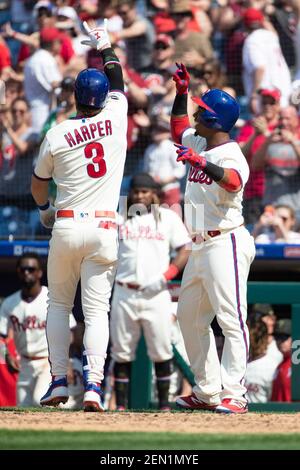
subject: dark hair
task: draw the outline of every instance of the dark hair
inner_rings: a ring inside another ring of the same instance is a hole
[[[40,269],[41,267],[41,259],[39,255],[35,252],[27,252],[25,253],[19,257],[16,264],[16,268],[19,268],[21,264],[21,262],[25,259],[35,259],[37,262]]]
[[[213,87],[221,89],[226,85],[226,77],[224,69],[220,61],[214,58],[209,58],[211,59],[206,60],[204,65],[203,68],[202,73],[204,73],[204,69],[208,66],[212,68],[212,70],[216,77],[216,83]]]
[[[54,41],[44,41],[40,39],[40,48],[49,51],[52,49],[52,44],[53,46]]]
[[[249,325],[250,347],[250,360],[254,360],[262,356],[266,353],[268,345],[268,330],[266,325],[261,319]]]
[[[136,1],[134,0],[117,0],[116,6],[117,10],[124,5],[128,6],[131,9],[135,7],[136,7]]]
[[[92,116],[98,113],[103,109],[101,108],[96,108],[91,106],[78,103],[76,99],[76,107],[77,111],[83,114],[83,115]]]
[[[14,85],[16,88],[18,93],[21,93],[23,91],[22,84],[23,83],[19,82],[12,78],[9,78],[6,82],[6,89],[8,88],[12,85]]]
[[[27,107],[28,111],[29,109],[29,104],[28,102],[24,97],[20,96],[21,97],[17,97],[12,101],[11,106],[12,109],[15,104],[16,103],[20,101],[25,103]]]
[[[65,76],[61,83],[61,87],[63,90],[72,91],[74,92],[75,86],[75,80],[74,78],[70,76]]]
[[[288,210],[290,214],[290,217],[293,219],[295,219],[296,215],[295,216],[295,211],[291,206],[284,204],[278,204],[273,207],[276,209],[278,209],[283,208]]]
[[[37,10],[37,16],[40,17],[43,15],[47,15],[45,16],[50,17],[54,16],[52,14],[52,9],[51,9],[46,6],[40,6]]]

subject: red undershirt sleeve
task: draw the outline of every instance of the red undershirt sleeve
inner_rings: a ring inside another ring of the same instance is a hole
[[[242,180],[240,175],[237,170],[233,169],[228,169],[229,171],[228,177],[229,177],[227,182],[220,182],[219,185],[224,189],[229,192],[235,192],[239,191],[242,187]]]
[[[171,130],[172,138],[174,142],[179,144],[183,143],[181,141],[183,133],[185,130],[191,127],[188,115],[187,115],[180,117],[172,115],[171,118]]]

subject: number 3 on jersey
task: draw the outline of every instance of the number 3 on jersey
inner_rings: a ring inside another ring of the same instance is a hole
[[[87,164],[87,171],[88,175],[92,178],[99,178],[105,175],[107,170],[106,163],[104,159],[104,150],[101,144],[97,142],[94,142],[87,145],[84,149],[84,154],[87,159],[91,159],[92,163]]]

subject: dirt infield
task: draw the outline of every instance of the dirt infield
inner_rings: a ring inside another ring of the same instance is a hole
[[[121,413],[112,412],[98,413],[68,412],[62,411],[46,412],[42,411],[32,412],[26,412],[25,411],[0,411],[0,429],[33,430],[93,431],[106,432],[117,432],[121,431],[132,432],[166,432],[189,433],[220,433],[241,434],[258,433],[279,434],[300,433],[300,413],[289,414],[285,413],[274,414],[268,413],[249,413],[245,415],[220,415],[197,412],[134,413],[127,412]]]

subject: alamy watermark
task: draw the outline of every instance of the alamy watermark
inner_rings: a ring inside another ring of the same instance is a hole
[[[299,365],[300,363],[300,340],[294,340],[292,343],[292,364]]]
[[[136,203],[132,204],[128,196],[120,196],[119,201],[119,209],[118,211],[121,218],[119,226],[119,239],[135,239],[139,238],[158,239],[163,239],[164,235],[160,231],[159,227],[160,215],[160,208],[174,210],[185,224],[190,233],[196,233],[203,236],[202,240],[206,235],[204,227],[204,204],[193,204],[185,203],[183,208],[178,204],[169,205],[165,203],[163,204],[153,204],[149,207],[141,203]],[[129,228],[125,226],[126,219],[148,214],[148,212],[152,214],[157,223],[156,229],[150,227],[140,227],[138,232],[129,230]],[[200,249],[201,242],[191,245],[189,249],[197,250]]]
[[[5,82],[2,80],[0,80],[0,105],[5,105],[6,103],[6,89]]]

